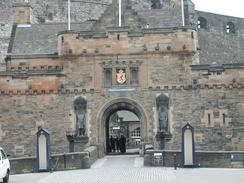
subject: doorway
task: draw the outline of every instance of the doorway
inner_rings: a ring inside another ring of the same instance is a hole
[[[118,110],[110,115],[106,122],[106,140],[107,148],[106,150],[107,154],[114,154],[112,155],[121,154],[138,154],[141,140],[141,125],[140,120],[136,114],[128,110]]]
[[[98,131],[98,143],[103,144],[105,154],[118,154],[133,153],[133,149],[137,149],[137,154],[139,151],[140,143],[144,143],[147,139],[147,119],[143,107],[136,101],[126,98],[118,98],[107,103],[103,106],[98,117],[99,122],[97,127]],[[111,141],[110,143],[111,136],[114,138],[121,138],[121,134],[126,138],[121,141],[126,140],[126,153],[120,150],[113,147],[111,149]]]

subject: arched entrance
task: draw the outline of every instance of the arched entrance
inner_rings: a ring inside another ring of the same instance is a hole
[[[115,114],[119,111],[128,111],[134,113],[138,118],[140,122],[140,141],[143,142],[147,139],[147,120],[146,115],[142,106],[135,101],[127,98],[120,98],[111,101],[104,105],[100,113],[98,120],[99,120],[98,131],[98,140],[99,144],[103,144],[104,148],[104,150],[107,154],[110,150],[109,149],[109,139],[110,135],[109,130],[111,126],[109,122],[111,121],[111,116]]]

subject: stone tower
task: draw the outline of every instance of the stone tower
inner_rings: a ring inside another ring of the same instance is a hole
[[[31,20],[32,8],[28,2],[24,2],[22,3],[14,3],[13,5],[13,9],[14,23],[21,24],[30,24],[31,22]]]

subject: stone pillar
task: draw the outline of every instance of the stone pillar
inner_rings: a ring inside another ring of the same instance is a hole
[[[25,3],[27,2],[23,3],[14,3],[13,5],[13,9],[14,23],[21,24],[29,24],[31,23],[32,15],[31,17],[32,13],[32,8],[29,3]]]

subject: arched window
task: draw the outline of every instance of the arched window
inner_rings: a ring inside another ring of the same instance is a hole
[[[201,17],[199,17],[198,20],[197,24],[197,28],[200,29],[200,28],[203,29],[207,29],[207,20],[205,18]]]
[[[87,103],[85,99],[81,97],[77,98],[74,102],[74,110],[76,115],[76,119],[77,135],[80,136],[84,136],[82,137],[86,136],[86,115]]]
[[[226,32],[226,33],[230,34],[228,33],[235,33],[235,26],[233,22],[229,22],[227,23],[225,28]]]

